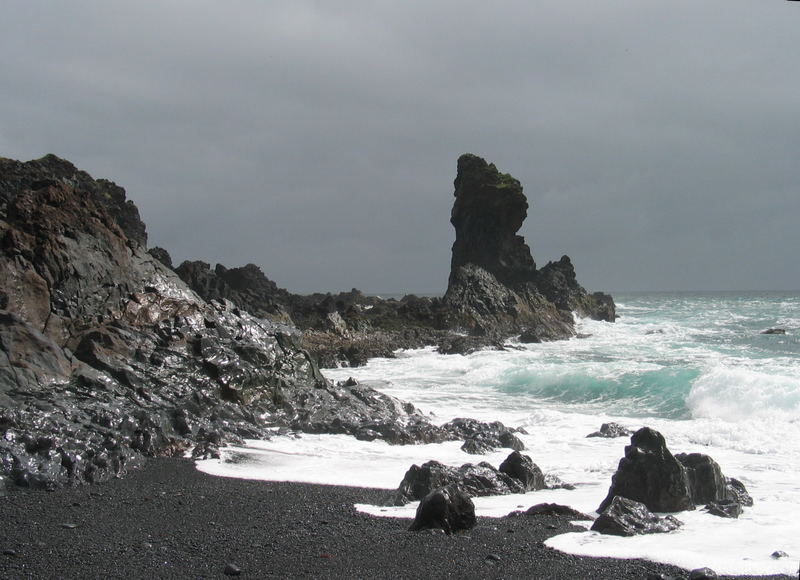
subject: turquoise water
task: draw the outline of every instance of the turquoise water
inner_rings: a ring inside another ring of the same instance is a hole
[[[776,292],[760,293],[633,293],[617,295],[619,318],[614,325],[589,321],[580,322],[580,331],[590,334],[587,338],[570,341],[568,346],[552,343],[518,358],[518,365],[504,369],[495,376],[496,388],[507,395],[568,404],[592,404],[611,412],[634,416],[658,416],[670,418],[688,418],[708,411],[709,398],[737,395],[741,413],[746,414],[749,394],[762,404],[772,402],[778,411],[797,410],[800,405],[800,293]],[[770,328],[786,329],[786,335],[761,333]]]

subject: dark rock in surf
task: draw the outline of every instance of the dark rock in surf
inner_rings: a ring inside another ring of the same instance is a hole
[[[726,478],[727,497],[743,506],[753,506],[753,500],[743,483],[737,479],[733,478]]]
[[[674,455],[676,459],[685,467],[690,487],[692,502],[696,504],[706,504],[714,502],[723,502],[728,499],[727,481],[719,465],[708,455],[697,453],[682,453]]]
[[[657,512],[675,512],[694,509],[690,484],[686,469],[670,452],[662,435],[659,432],[644,426],[631,437],[631,444],[625,447],[625,455],[620,461],[607,496],[600,505],[597,512],[603,512],[617,496],[643,503],[649,510]]]
[[[614,422],[602,423],[600,430],[587,435],[587,438],[597,437],[606,438],[610,438],[627,437],[632,435],[632,431]]]
[[[521,454],[519,451],[514,451],[503,461],[499,467],[499,471],[521,482],[526,491],[531,491],[547,488],[544,475],[542,471],[533,461],[529,456]]]
[[[729,499],[713,502],[709,502],[705,508],[709,514],[725,518],[738,518],[742,512],[742,505],[735,501]]]
[[[497,421],[488,423],[469,418],[456,418],[441,426],[444,431],[451,434],[456,439],[464,439],[465,442],[461,449],[467,453],[474,454],[484,454],[492,451],[497,448],[508,448],[520,451],[525,449],[524,443],[514,434],[514,430],[507,427],[501,422]]]
[[[770,335],[785,335],[786,333],[786,329],[780,328],[771,328],[761,332],[761,334]]]
[[[616,495],[606,508],[595,521],[590,530],[606,534],[622,536],[631,536],[645,534],[670,532],[680,527],[683,523],[672,516],[659,517],[654,514],[642,503]]]
[[[428,529],[442,529],[448,534],[473,528],[477,522],[474,505],[469,496],[456,485],[449,485],[430,492],[421,501],[417,509],[415,518],[410,527],[409,531],[418,531]]]
[[[394,505],[403,505],[412,501],[420,500],[434,490],[451,484],[457,486],[471,497],[476,497],[494,495],[506,495],[514,493],[524,493],[526,489],[522,482],[499,471],[488,463],[484,462],[477,464],[465,464],[457,468],[444,465],[436,461],[428,461],[421,466],[413,465],[406,473],[395,494]]]

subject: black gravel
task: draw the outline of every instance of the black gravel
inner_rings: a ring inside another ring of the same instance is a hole
[[[657,574],[686,579],[687,571],[643,561],[574,557],[542,546],[544,539],[573,529],[566,519],[552,516],[479,519],[478,526],[467,534],[408,533],[409,520],[370,517],[356,512],[353,503],[376,503],[388,496],[389,491],[314,485],[261,482],[214,477],[198,472],[189,460],[164,458],[151,460],[146,467],[124,478],[102,484],[48,492],[13,491],[0,499],[0,578],[334,578],[547,578],[644,579]]]

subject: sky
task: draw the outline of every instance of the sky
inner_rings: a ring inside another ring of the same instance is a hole
[[[569,254],[581,283],[589,290],[735,290],[800,289],[797,253],[800,246],[800,69],[797,56],[800,3],[777,0],[611,0],[594,2],[433,0],[417,1],[140,0],[136,2],[8,0],[0,24],[0,156],[29,160],[54,152],[97,178],[109,178],[125,188],[148,226],[149,245],[166,247],[176,263],[189,259],[234,266],[254,263],[281,286],[299,293],[356,289],[377,293],[441,293],[446,288],[454,231],[449,221],[457,159],[465,151],[482,156],[522,182],[531,209],[521,230],[539,266]]]

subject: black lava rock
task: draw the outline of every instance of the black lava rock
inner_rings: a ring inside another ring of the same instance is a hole
[[[608,506],[595,521],[590,529],[605,534],[624,536],[630,536],[644,534],[671,532],[681,526],[682,522],[669,515],[662,518],[650,512],[644,504],[619,496],[615,496]]]
[[[477,520],[474,505],[469,496],[456,485],[450,485],[435,490],[424,497],[418,506],[414,520],[409,529],[411,531],[440,528],[448,534],[459,531],[471,529],[475,526]]]

